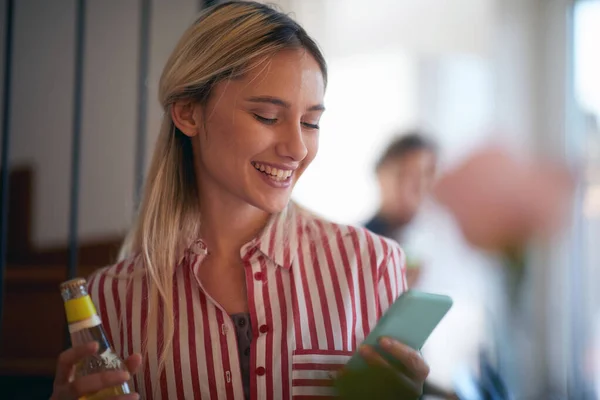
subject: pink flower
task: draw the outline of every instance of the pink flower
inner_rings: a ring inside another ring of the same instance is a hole
[[[569,211],[575,181],[565,166],[558,163],[537,160],[530,162],[517,159],[500,147],[488,147],[475,153],[464,162],[442,177],[434,189],[435,197],[454,214],[464,235],[473,245],[490,250],[504,250],[515,247],[519,248],[535,236],[548,237],[557,232],[565,225]]]

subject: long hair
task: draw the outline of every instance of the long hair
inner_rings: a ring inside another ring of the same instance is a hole
[[[159,373],[163,369],[167,356],[172,349],[175,322],[173,310],[173,281],[183,241],[195,238],[200,223],[199,198],[191,140],[176,128],[171,117],[171,108],[176,101],[184,99],[206,104],[213,88],[219,82],[243,75],[259,62],[267,60],[283,49],[304,49],[318,62],[326,83],[326,63],[316,43],[308,35],[302,27],[286,15],[268,6],[255,2],[233,1],[220,4],[205,10],[191,27],[184,33],[167,62],[161,75],[159,87],[159,99],[164,111],[162,124],[148,173],[138,215],[122,246],[120,258],[136,254],[141,258],[149,287],[149,313],[146,330],[147,335],[143,348],[144,354],[152,343],[157,344],[159,349]],[[164,342],[158,344],[154,328],[158,325],[159,310],[164,311],[165,320],[159,323],[165,327]]]

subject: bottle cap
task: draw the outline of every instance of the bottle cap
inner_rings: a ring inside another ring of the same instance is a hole
[[[81,286],[86,286],[86,279],[82,278],[78,277],[80,278],[76,278],[63,282],[60,286],[60,290],[62,291],[66,289],[72,289],[77,288]]]

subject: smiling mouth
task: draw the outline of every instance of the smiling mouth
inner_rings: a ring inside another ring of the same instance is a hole
[[[257,171],[261,172],[266,175],[270,178],[276,181],[280,181],[282,182],[288,180],[292,175],[294,171],[292,170],[287,170],[275,168],[267,165],[261,164],[256,162],[252,162],[252,164]]]

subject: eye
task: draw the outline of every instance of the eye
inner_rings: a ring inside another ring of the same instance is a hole
[[[312,124],[304,122],[302,123],[306,128],[314,130],[319,130],[320,128],[318,124]]]
[[[277,119],[276,118],[270,119],[272,118],[266,118],[261,116],[257,114],[253,114],[255,119],[264,124],[268,125],[272,125],[276,123],[277,121]]]

